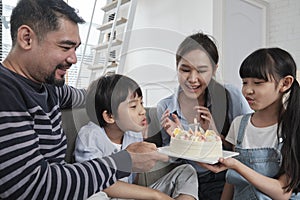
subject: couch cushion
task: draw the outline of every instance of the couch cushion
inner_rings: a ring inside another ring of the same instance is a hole
[[[65,161],[70,163],[74,162],[74,157],[73,153],[75,148],[75,144],[77,135],[81,127],[85,125],[89,122],[89,118],[87,115],[85,108],[77,108],[75,109],[70,109],[62,110],[62,126],[67,138],[67,148],[66,152]],[[160,124],[158,118],[157,119],[156,108],[154,107],[148,107],[150,108],[145,108],[146,110],[146,114],[149,126],[148,127],[148,138],[144,140],[150,142],[157,144],[155,145],[159,147],[162,146],[161,134],[160,129]]]
[[[155,143],[157,147],[161,147],[162,145],[161,133],[161,129],[160,122],[157,116],[157,111],[156,107],[150,107],[146,108],[146,114],[148,122],[148,138],[144,141]]]
[[[66,154],[65,158],[66,162],[70,163],[74,162],[74,157],[73,153],[75,148],[75,144],[78,132],[82,126],[86,125],[88,123],[89,119],[86,113],[86,112],[85,108],[77,108],[75,109],[70,109],[62,110],[62,126],[67,138],[67,147]]]

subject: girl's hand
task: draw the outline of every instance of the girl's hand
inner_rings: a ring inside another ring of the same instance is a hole
[[[153,198],[151,199],[158,200],[175,200],[166,194],[157,190],[156,189],[153,193]]]
[[[208,129],[215,130],[213,131],[217,132],[216,126],[211,114],[208,108],[203,106],[195,106],[194,108],[195,110],[198,114],[197,119],[201,126],[205,131]]]
[[[212,164],[202,163],[198,163],[200,166],[205,168],[215,173],[218,173],[227,169],[234,169],[239,162],[239,161],[234,158],[229,158],[223,159],[225,158],[220,158],[218,163],[211,165]]]
[[[198,162],[198,166],[199,164],[200,166],[209,170],[215,173],[218,173],[227,169],[226,166],[221,163],[217,163],[212,165],[213,164],[201,163]]]
[[[166,110],[163,114],[160,121],[161,123],[161,125],[166,132],[171,136],[172,136],[174,129],[178,127],[181,127],[181,124],[179,119],[177,115],[175,114],[171,114],[171,118],[173,119],[170,119],[170,111],[168,110]]]

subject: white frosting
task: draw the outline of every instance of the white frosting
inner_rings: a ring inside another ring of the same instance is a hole
[[[222,157],[222,142],[221,140],[217,141],[197,141],[187,140],[177,139],[173,137],[171,139],[170,147],[170,151],[183,156],[200,158],[217,157]]]
[[[174,135],[171,139],[170,146],[170,151],[171,151],[177,154],[188,157],[201,158],[201,159],[206,158],[217,158],[222,157],[222,142],[220,138],[214,131],[210,130],[203,134],[198,132],[194,133],[189,130],[188,132],[178,128],[174,130]]]

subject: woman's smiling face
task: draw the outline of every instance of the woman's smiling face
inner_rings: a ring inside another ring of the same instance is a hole
[[[185,54],[179,62],[177,67],[178,75],[178,81],[186,97],[194,99],[198,98],[201,95],[203,95],[211,79],[215,72],[216,67],[213,67],[211,61],[205,52],[199,49],[195,49]]]

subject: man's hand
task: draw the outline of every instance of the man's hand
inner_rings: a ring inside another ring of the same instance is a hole
[[[155,165],[157,161],[161,161],[166,162],[170,159],[167,155],[160,154],[157,150],[157,148],[155,144],[146,142],[137,142],[129,145],[126,149],[129,153],[131,157],[133,166],[133,169],[132,167],[133,172],[143,172],[148,171]]]

